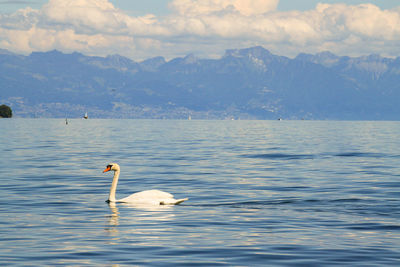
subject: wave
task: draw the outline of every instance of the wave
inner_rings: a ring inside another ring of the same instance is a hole
[[[209,207],[243,207],[268,206],[291,205],[295,204],[296,205],[301,205],[305,207],[307,206],[322,205],[331,205],[335,203],[349,203],[362,202],[366,200],[359,198],[337,199],[312,199],[290,198],[287,199],[264,200],[246,201],[231,202],[213,203],[203,204],[198,206]]]
[[[347,227],[347,228],[352,230],[369,231],[379,231],[377,230],[384,231],[400,231],[400,225],[387,224],[383,223],[358,223],[360,224],[355,224]]]
[[[370,158],[378,158],[387,157],[388,155],[383,153],[379,153],[363,152],[343,152],[345,153],[341,153],[333,154],[333,156],[338,157],[353,157]]]
[[[400,155],[395,155],[383,153],[365,152],[354,151],[352,152],[328,153],[316,154],[301,154],[279,153],[271,153],[249,154],[244,154],[240,157],[255,159],[261,159],[282,160],[302,160],[322,158],[338,157],[341,158],[381,158],[400,158]]]
[[[232,208],[265,209],[280,207],[291,206],[296,209],[307,211],[307,210],[320,211],[325,212],[325,211],[345,213],[369,214],[374,213],[378,213],[382,216],[386,215],[391,217],[394,213],[398,214],[400,211],[398,207],[394,205],[383,204],[370,199],[358,198],[319,199],[286,198],[285,199],[257,200],[211,203],[207,203],[196,205],[189,203],[185,204],[185,206],[197,206],[210,208],[221,207]]]
[[[253,158],[258,159],[256,158],[265,159],[279,159],[286,160],[305,159],[311,159],[315,158],[315,155],[311,154],[294,154],[276,153],[268,153],[264,154],[246,154],[241,156],[248,158]]]

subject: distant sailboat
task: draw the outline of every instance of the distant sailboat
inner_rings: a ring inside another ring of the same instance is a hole
[[[86,112],[83,118],[86,119],[88,119],[88,113]]]

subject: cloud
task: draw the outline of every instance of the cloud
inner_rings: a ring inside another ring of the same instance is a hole
[[[170,7],[176,11],[179,14],[183,16],[206,15],[217,12],[226,11],[230,10],[238,12],[243,15],[248,16],[261,14],[269,12],[275,10],[280,0],[212,0],[175,0],[170,3]]]
[[[145,42],[151,48],[150,43],[157,43],[157,41],[151,42],[145,37],[150,33],[157,36],[163,34],[159,27],[147,28],[156,22],[153,14],[140,17],[131,17],[115,7],[107,0],[51,0],[38,11],[31,8],[21,9],[12,14],[0,15],[0,47],[21,53],[29,53],[33,51],[45,51],[53,49],[58,49],[64,51],[78,51],[89,54],[100,55],[112,53],[118,53],[133,57],[135,48],[141,48]]]
[[[130,16],[107,0],[51,0],[39,10],[28,8],[19,10],[12,14],[0,14],[0,47],[16,52],[25,53],[55,49],[68,52],[75,51],[95,55],[104,55],[116,53],[136,59],[141,59],[159,55],[170,57],[180,56],[190,53],[205,57],[221,55],[225,49],[261,45],[280,55],[294,56],[301,52],[314,53],[327,50],[340,54],[354,55],[376,53],[397,57],[400,51],[400,8],[389,10],[383,10],[372,4],[351,5],[341,4],[318,4],[314,10],[281,12],[277,10],[278,0],[174,0],[170,2],[171,14],[161,17],[150,14],[143,16]]]
[[[109,34],[113,35],[120,34],[128,34],[129,32],[138,33],[148,25],[153,23],[154,16],[132,17],[126,15],[123,11],[116,8],[107,0],[72,0],[67,1],[63,0],[51,0],[41,8],[41,16],[44,27],[53,28],[53,27],[68,28],[80,33],[89,34]]]

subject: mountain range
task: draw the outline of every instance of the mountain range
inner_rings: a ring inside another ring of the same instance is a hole
[[[376,55],[358,57],[338,56],[328,52],[314,54],[299,54],[295,59],[273,54],[263,47],[258,46],[244,49],[229,49],[219,59],[199,59],[193,55],[167,60],[162,57],[155,57],[139,62],[117,55],[104,57],[88,56],[78,53],[66,54],[58,51],[34,52],[27,56],[12,53],[6,50],[0,50],[0,103],[12,106],[14,117],[81,117],[87,111],[90,118],[146,118],[185,119],[190,116],[194,119],[317,119],[344,120],[400,120],[400,58],[387,58]]]

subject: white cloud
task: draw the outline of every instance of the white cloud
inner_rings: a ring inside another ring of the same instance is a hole
[[[192,16],[205,15],[217,12],[233,10],[239,12],[240,14],[248,16],[261,14],[269,12],[275,10],[280,0],[175,0],[169,4],[171,8],[177,11],[177,13],[183,16]]]
[[[360,5],[358,8],[352,7],[346,11],[347,15],[346,25],[350,32],[358,33],[360,35],[375,39],[396,40],[400,40],[400,14],[398,11],[382,10],[375,6],[370,4]]]
[[[79,0],[75,1],[55,0],[51,0],[41,8],[41,14],[45,22],[51,25],[58,25],[66,27],[71,27],[82,32],[90,33],[93,31],[107,32],[118,27],[124,27],[118,12],[111,3],[106,0]]]
[[[28,8],[18,11],[13,14],[0,15],[0,47],[21,53],[57,49],[70,52],[77,51],[89,54],[104,55],[116,53],[138,59],[159,55],[170,57],[192,53],[201,56],[219,55],[227,48],[236,48],[261,45],[278,54],[292,56],[302,52],[315,53],[326,49],[336,53],[354,55],[375,53],[396,56],[400,53],[400,9],[382,10],[371,4],[365,4],[354,6],[343,4],[319,4],[314,10],[282,12],[276,10],[279,0],[173,0],[170,4],[171,12],[168,16],[158,17],[151,14],[139,17],[130,16],[106,0],[50,0],[39,10]]]

